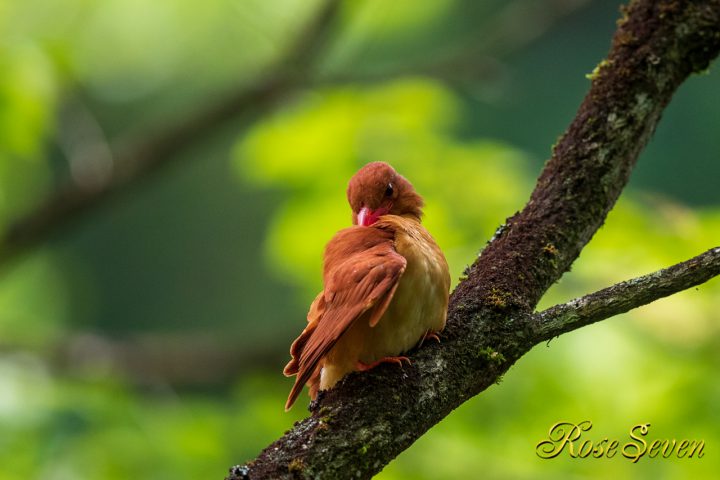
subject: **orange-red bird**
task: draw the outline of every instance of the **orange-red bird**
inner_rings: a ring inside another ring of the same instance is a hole
[[[409,182],[386,163],[373,162],[360,169],[349,182],[347,195],[352,211],[353,226],[339,231],[326,246],[323,271],[324,289],[314,300],[307,315],[308,324],[290,348],[292,358],[283,371],[286,376],[298,375],[286,403],[286,411],[293,405],[304,385],[309,387],[311,399],[315,399],[318,391],[330,388],[349,372],[366,370],[384,362],[402,363],[409,360],[401,355],[427,337],[435,337],[445,326],[449,294],[450,278],[446,259],[434,240],[421,223],[423,201]]]

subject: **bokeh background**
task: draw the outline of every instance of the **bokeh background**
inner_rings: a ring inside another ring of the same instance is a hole
[[[307,307],[320,286],[321,252],[332,233],[350,223],[343,190],[352,173],[367,161],[388,161],[411,180],[427,200],[426,224],[446,253],[455,281],[506,217],[522,207],[554,142],[570,121],[590,83],[586,76],[606,54],[618,14],[618,3],[605,0],[509,0],[345,1],[329,11],[322,0],[263,0],[0,0],[0,277],[0,479],[169,479],[222,478],[228,466],[248,460],[305,414],[303,398],[290,414],[282,411],[291,380],[281,376],[289,344],[303,326]],[[720,281],[714,281],[537,347],[517,363],[499,385],[466,403],[390,464],[378,479],[553,478],[710,478],[720,470],[720,382]],[[720,236],[720,85],[715,68],[689,79],[674,98],[615,210],[565,278],[544,298],[542,307],[675,263],[716,245]],[[540,460],[534,447],[559,420],[594,422],[590,437],[627,439],[630,426],[651,422],[650,438],[703,439],[707,443],[703,459],[569,459]],[[17,234],[16,224],[66,188],[86,209],[52,214],[27,235]],[[159,158],[155,169],[141,166]]]

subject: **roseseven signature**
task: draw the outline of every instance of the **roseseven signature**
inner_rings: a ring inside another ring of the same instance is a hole
[[[581,441],[582,433],[590,430],[593,424],[589,421],[584,421],[576,424],[569,422],[559,422],[551,426],[549,430],[548,438],[539,442],[536,446],[536,454],[543,459],[555,458],[565,450],[570,457],[575,458],[601,457],[612,458],[620,451],[623,457],[628,458],[634,463],[646,455],[650,458],[662,457],[667,458],[674,456],[678,458],[703,458],[704,452],[705,440],[692,440],[658,439],[648,442],[644,437],[648,434],[650,423],[636,425],[631,428],[629,434],[631,440],[621,445],[619,440],[611,440],[606,437],[598,441],[594,441],[587,439]]]

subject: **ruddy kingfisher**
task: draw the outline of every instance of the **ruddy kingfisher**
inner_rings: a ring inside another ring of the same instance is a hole
[[[423,200],[410,183],[387,163],[373,162],[364,166],[351,178],[347,190],[347,196],[352,212],[352,226],[339,231],[325,247],[323,271],[323,289],[311,304],[307,317],[308,324],[290,348],[291,359],[283,371],[286,376],[297,375],[286,404],[286,411],[294,404],[304,385],[308,385],[311,398],[315,399],[318,391],[331,388],[349,372],[368,370],[382,363],[391,362],[401,365],[410,360],[402,355],[426,338],[438,338],[437,334],[445,327],[449,295],[450,277],[447,262],[440,248],[421,223]]]

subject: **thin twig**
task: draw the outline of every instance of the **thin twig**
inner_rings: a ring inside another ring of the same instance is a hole
[[[533,320],[538,341],[542,342],[562,334],[620,314],[662,298],[703,283],[720,274],[720,246],[686,261],[653,273],[622,282],[563,304],[556,305],[534,315]]]

